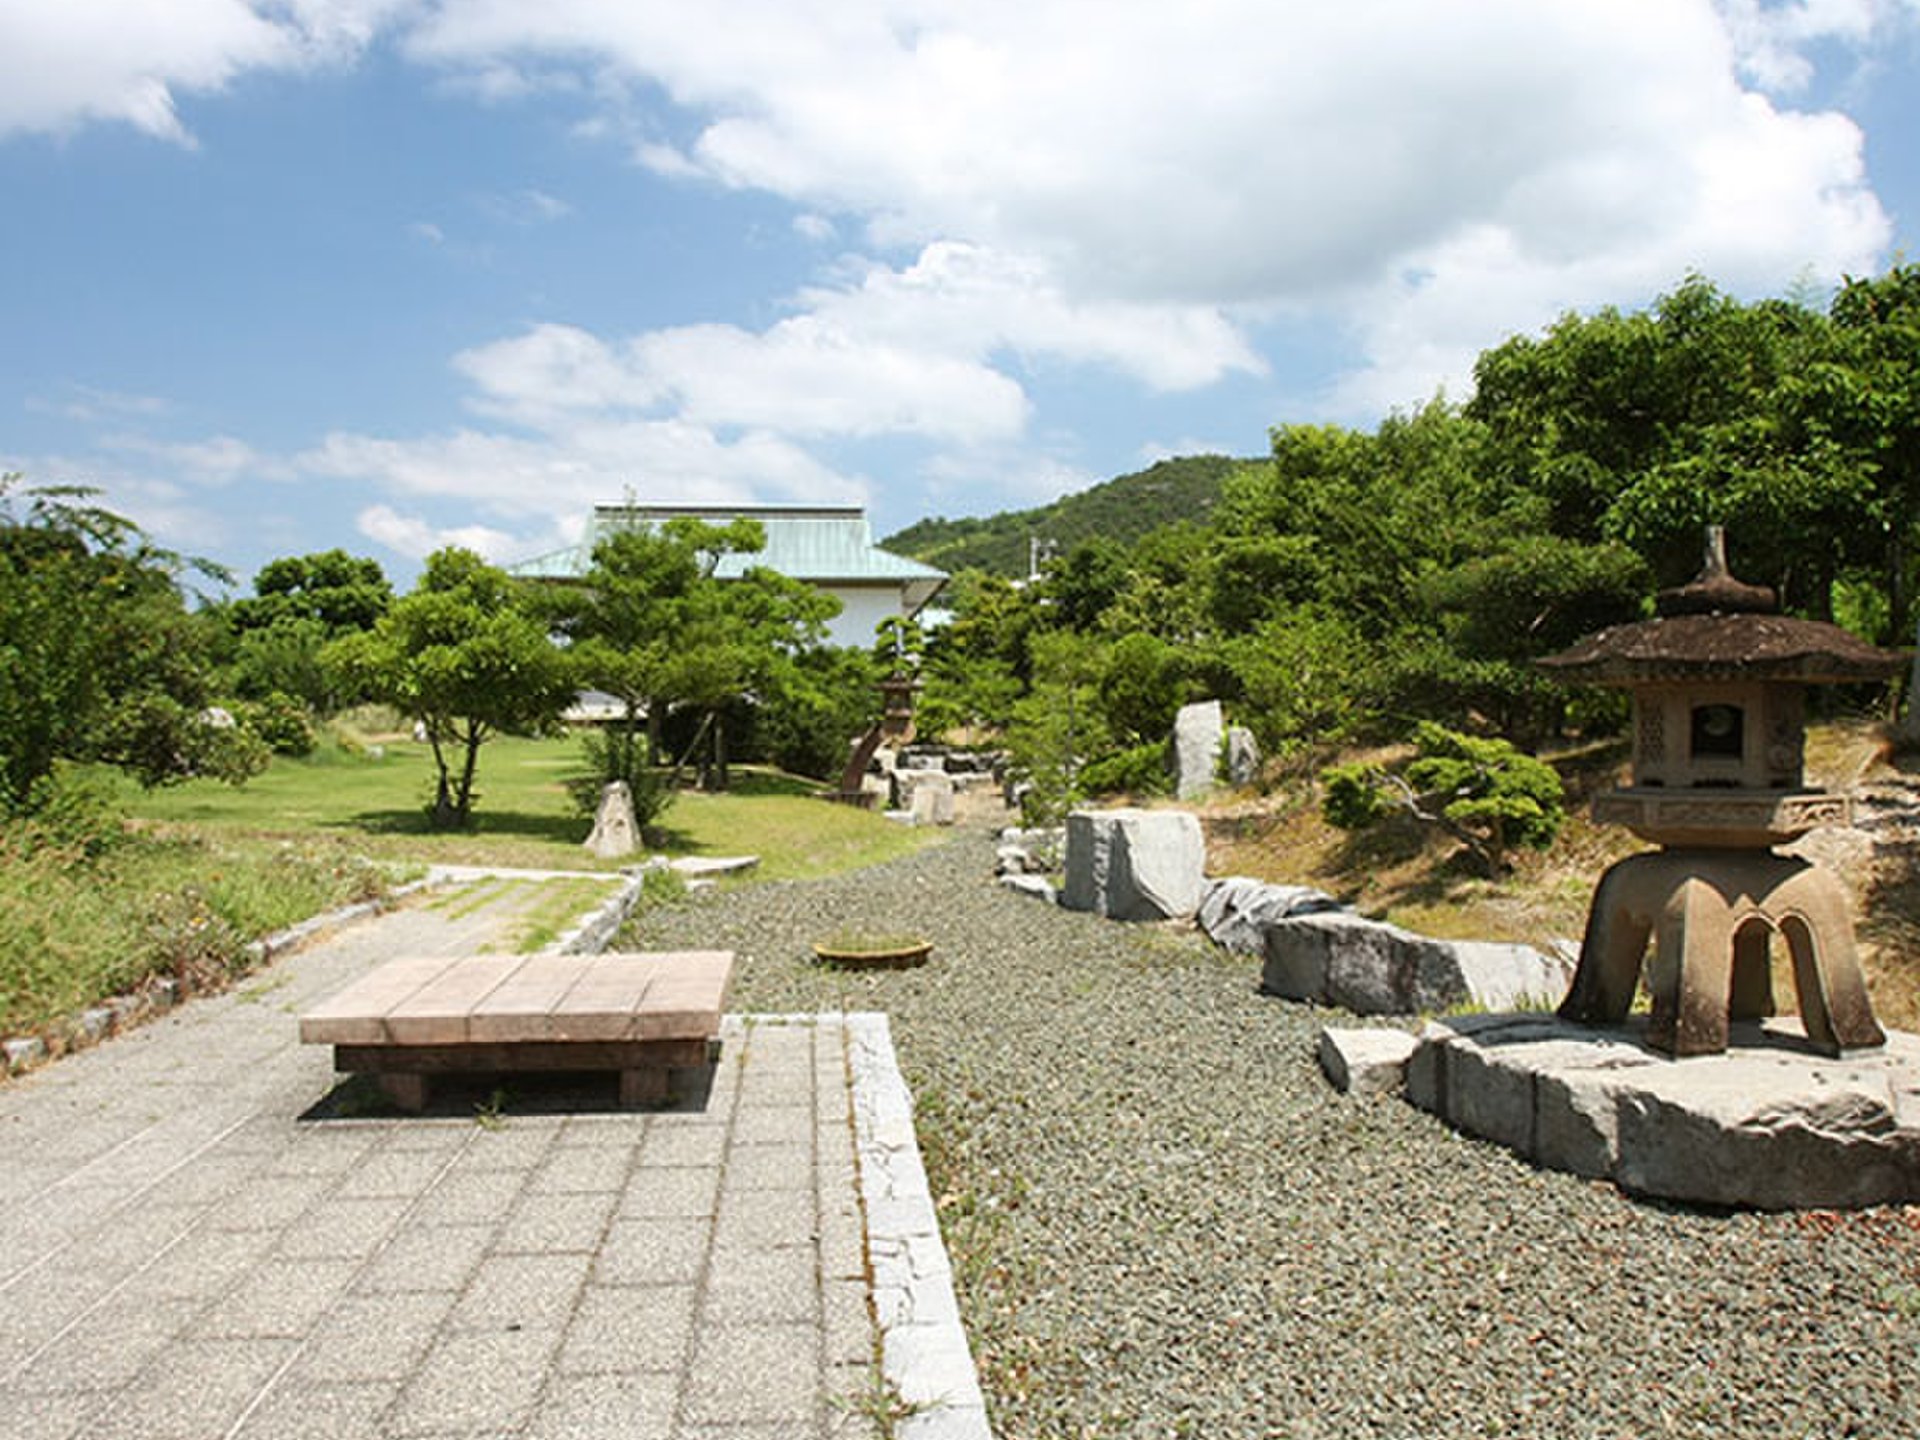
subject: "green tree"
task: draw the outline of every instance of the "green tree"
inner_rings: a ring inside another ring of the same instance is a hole
[[[534,728],[553,719],[574,691],[573,670],[544,627],[524,606],[522,594],[507,575],[468,550],[447,547],[430,556],[414,590],[396,602],[371,630],[348,635],[329,646],[325,658],[352,683],[386,700],[423,725],[436,765],[436,790],[429,814],[437,829],[470,825],[480,747],[497,732]]]
[[[1088,760],[1111,747],[1095,689],[1104,657],[1101,642],[1068,629],[1039,635],[1034,642],[1034,683],[1030,693],[1016,704],[1006,738],[1015,771],[1027,785],[1023,808],[1028,824],[1055,824],[1085,794],[1079,777]]]
[[[295,697],[315,712],[326,713],[362,697],[338,692],[335,674],[321,663],[321,654],[331,639],[373,627],[392,604],[391,586],[376,561],[335,550],[271,560],[255,575],[253,596],[238,598],[218,610],[233,635],[230,670],[233,693],[261,702],[277,694]]]
[[[1679,584],[1693,575],[1704,524],[1724,524],[1738,549],[1742,577],[1777,587],[1790,606],[1825,616],[1837,573],[1860,548],[1867,498],[1861,470],[1819,425],[1823,407],[1810,399],[1809,379],[1831,373],[1834,328],[1821,314],[1786,300],[1742,304],[1696,275],[1643,314],[1567,315],[1539,339],[1518,337],[1480,356],[1469,415],[1485,424],[1502,478],[1541,497],[1552,533],[1584,543],[1623,541],[1647,559],[1660,584]]]
[[[90,503],[95,492],[80,487],[19,488],[19,476],[0,476],[0,810],[18,814],[37,805],[59,761],[102,761],[123,767],[149,786],[207,773],[238,782],[265,766],[266,749],[243,731],[210,723],[205,713],[211,696],[204,629],[187,613],[177,576],[191,568],[220,578],[216,569],[157,548],[131,521]]]
[[[543,605],[556,629],[569,640],[578,682],[613,695],[622,705],[622,714],[590,749],[592,793],[596,803],[600,786],[615,780],[626,781],[637,797],[651,787],[644,776],[648,766],[659,763],[659,733],[666,703],[665,686],[689,592],[711,572],[700,547],[701,532],[682,528],[669,533],[642,526],[613,532],[596,545],[589,570],[579,583],[544,596]]]
[[[727,788],[730,759],[729,711],[756,697],[796,691],[804,679],[796,669],[799,658],[822,641],[827,621],[838,612],[839,601],[812,586],[756,565],[735,579],[699,586],[689,594],[666,679],[667,693],[702,716],[694,738],[675,769],[697,758],[703,787]]]
[[[254,579],[255,596],[234,601],[231,607],[235,627],[241,631],[265,628],[289,617],[316,620],[331,636],[372,628],[394,602],[391,586],[377,561],[336,548],[323,552],[271,560],[261,567]]]
[[[1037,595],[1005,579],[975,570],[954,575],[946,593],[955,613],[952,622],[927,636],[921,671],[924,687],[916,707],[919,729],[930,736],[963,730],[972,732],[1001,730],[1011,722],[1015,704],[1027,689],[1030,638],[1043,629]]]
[[[1809,368],[1795,391],[1813,437],[1831,443],[1837,455],[1836,469],[1857,481],[1848,514],[1859,526],[1862,541],[1851,557],[1862,572],[1871,575],[1885,597],[1884,632],[1874,637],[1883,643],[1907,643],[1914,636],[1916,567],[1920,565],[1920,266],[1903,264],[1872,280],[1848,280],[1833,300],[1831,344],[1823,362]]]

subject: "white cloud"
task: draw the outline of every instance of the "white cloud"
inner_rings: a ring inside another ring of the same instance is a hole
[[[656,499],[690,501],[859,499],[860,488],[785,439],[759,431],[726,442],[702,428],[679,421],[625,422],[589,418],[535,438],[467,430],[445,435],[398,439],[339,433],[292,460],[304,474],[316,478],[370,482],[387,493],[458,501],[471,509],[511,522],[546,521],[585,510],[630,488]]]
[[[121,417],[153,417],[166,412],[169,403],[158,397],[121,393],[84,385],[65,386],[59,399],[29,398],[25,406],[31,411],[86,423],[99,422]]]
[[[1344,324],[1363,360],[1328,399],[1356,421],[1467,383],[1478,351],[1570,308],[1643,303],[1693,269],[1745,294],[1874,267],[1891,231],[1864,173],[1860,128],[1843,115],[1789,108],[1832,46],[1863,53],[1920,13],[1914,0],[1348,0],[1339,5],[1275,6],[1271,0],[863,0],[860,4],[730,0],[724,24],[708,8],[657,0],[173,0],[163,8],[105,0],[0,0],[0,135],[114,121],[189,144],[175,103],[252,71],[344,62],[389,35],[454,89],[499,105],[538,94],[573,111],[575,135],[617,145],[660,178],[765,191],[791,203],[794,238],[817,246],[857,246],[762,325],[698,324],[614,334],[547,322],[460,353],[473,424],[414,437],[339,433],[284,463],[304,476],[372,482],[394,500],[362,520],[406,547],[446,534],[418,512],[459,500],[501,524],[545,523],[630,487],[666,498],[858,497],[866,483],[824,457],[857,442],[910,441],[933,485],[1039,495],[1088,478],[1031,439],[1040,377],[1091,366],[1163,394],[1267,372],[1261,337]],[[200,481],[268,465],[241,441],[220,438],[155,458]],[[551,192],[529,188],[481,199],[496,217],[529,224],[569,213]],[[409,233],[432,244],[445,237],[423,219]]]
[[[813,216],[858,218],[876,242],[919,250],[915,266],[880,273],[858,293],[808,301],[819,324],[869,301],[926,323],[965,325],[955,312],[936,318],[909,293],[936,264],[989,265],[991,277],[942,275],[939,299],[970,283],[1007,349],[1119,365],[1161,389],[1200,384],[1254,364],[1233,323],[1288,307],[1352,315],[1372,353],[1373,389],[1396,376],[1461,379],[1458,356],[1495,340],[1495,313],[1523,327],[1599,297],[1637,304],[1693,268],[1733,285],[1771,287],[1873,266],[1890,228],[1864,177],[1860,130],[1843,116],[1782,112],[1740,81],[1787,86],[1817,40],[1865,44],[1915,8],[1898,0],[1475,0],[1370,0],[1276,11],[1269,0],[1219,0],[1204,7],[1032,0],[888,0],[831,8],[742,0],[724,26],[674,4],[448,0],[410,38],[413,54],[444,66],[586,71],[597,94],[666,92],[695,126],[677,145],[650,131],[635,138],[643,164],[782,195]],[[1471,339],[1419,321],[1482,313]]]
[[[398,554],[417,561],[447,546],[458,546],[474,551],[486,559],[497,562],[508,557],[515,545],[514,536],[485,526],[437,528],[418,516],[403,515],[386,505],[379,504],[362,509],[356,517],[356,528],[361,535]]]
[[[1805,50],[1813,43],[1831,41],[1859,47],[1915,17],[1913,0],[1717,0],[1735,48],[1741,73],[1764,89],[1781,95],[1802,91],[1813,77],[1814,67]]]
[[[846,330],[814,313],[791,318],[758,333],[727,325],[700,325],[658,330],[613,345],[574,327],[549,325],[463,353],[454,363],[481,388],[475,404],[482,413],[547,430],[566,427],[585,414],[665,411],[681,422],[710,431],[768,430],[803,438],[908,434],[963,443],[1018,433],[1028,410],[1018,383],[974,360]]]
[[[237,437],[222,435],[191,442],[158,441],[136,433],[104,436],[99,443],[105,448],[159,462],[182,481],[200,486],[225,486],[241,480],[284,481],[295,477],[294,469],[283,459],[263,452]]]
[[[791,223],[795,234],[813,243],[823,244],[835,238],[837,233],[836,228],[832,220],[825,216],[810,212],[797,215]]]
[[[19,131],[59,133],[93,121],[120,122],[179,145],[194,143],[175,106],[181,92],[217,92],[242,73],[258,69],[296,69],[354,59],[384,26],[397,22],[416,0],[284,0],[276,5],[235,0],[168,0],[165,5],[103,0],[0,0],[0,136]]]
[[[573,213],[573,207],[567,202],[535,188],[528,188],[512,192],[488,196],[481,202],[483,210],[495,219],[507,224],[524,227],[547,223],[567,217]]]

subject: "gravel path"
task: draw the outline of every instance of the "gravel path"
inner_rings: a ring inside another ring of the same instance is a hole
[[[738,1011],[884,1010],[919,1106],[921,1133],[996,1434],[1006,1437],[1174,1436],[1397,1437],[1910,1436],[1920,1432],[1920,1207],[1845,1215],[1719,1215],[1659,1207],[1565,1175],[1538,1172],[1494,1146],[1462,1138],[1397,1100],[1358,1101],[1332,1093],[1312,1060],[1319,1013],[1257,993],[1257,972],[1183,929],[1126,926],[1053,909],[995,887],[986,836],[969,832],[908,859],[828,882],[764,884],[695,896],[637,922],[640,944],[735,947]],[[806,946],[842,926],[925,932],[937,945],[924,969],[861,974],[821,971]]]

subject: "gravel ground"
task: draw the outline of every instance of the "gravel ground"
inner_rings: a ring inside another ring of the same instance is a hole
[[[1072,1436],[1365,1437],[1891,1437],[1920,1435],[1920,1207],[1837,1215],[1706,1214],[1630,1200],[1609,1186],[1537,1171],[1497,1147],[1461,1137],[1396,1099],[1358,1101],[1330,1091],[1312,1055],[1321,1013],[1257,993],[1257,971],[1183,928],[1129,926],[1057,910],[995,887],[989,838],[967,832],[906,860],[825,882],[766,884],[700,895],[640,919],[629,943],[733,947],[740,955],[733,1009],[752,1012],[884,1010],[920,1109],[921,1136],[996,1432],[1006,1440]],[[924,969],[857,974],[822,970],[807,944],[845,926],[924,932],[937,946]]]

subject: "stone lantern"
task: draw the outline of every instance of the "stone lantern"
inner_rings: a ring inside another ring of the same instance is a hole
[[[864,807],[870,806],[874,797],[864,789],[863,780],[869,765],[883,744],[898,748],[912,738],[914,731],[914,700],[922,682],[897,667],[877,684],[883,701],[882,716],[854,745],[836,791],[828,792],[828,797],[843,803]]]
[[[1820,1051],[1835,1056],[1884,1044],[1858,964],[1847,897],[1837,879],[1808,860],[1774,850],[1821,825],[1848,821],[1848,799],[1803,783],[1804,693],[1810,684],[1883,680],[1902,661],[1830,624],[1781,617],[1773,590],[1739,582],[1727,572],[1723,532],[1711,527],[1704,571],[1693,583],[1659,595],[1656,619],[1605,629],[1538,663],[1571,681],[1625,687],[1634,701],[1631,781],[1595,800],[1595,820],[1622,825],[1663,848],[1624,859],[1605,872],[1594,894],[1575,978],[1560,1015],[1587,1024],[1620,1024],[1629,1013],[1650,939],[1654,953],[1645,973],[1652,1003],[1647,1042],[1675,1057],[1725,1051],[1731,1020],[1756,1020],[1775,1012],[1770,975],[1773,936],[1785,941],[1807,1038]]]

